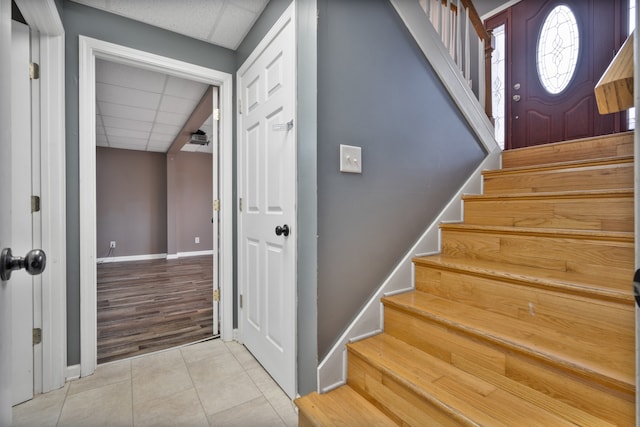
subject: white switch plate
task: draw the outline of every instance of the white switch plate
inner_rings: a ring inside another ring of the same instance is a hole
[[[362,151],[361,147],[345,145],[340,144],[340,171],[347,173],[355,173],[362,174]]]

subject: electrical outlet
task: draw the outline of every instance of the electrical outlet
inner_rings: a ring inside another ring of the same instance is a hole
[[[195,244],[199,244],[200,243],[200,239],[199,237],[195,237]]]
[[[110,246],[108,247],[112,248],[116,248],[116,241],[110,241]]]
[[[353,173],[362,174],[362,153],[361,147],[345,145],[340,144],[340,172]]]

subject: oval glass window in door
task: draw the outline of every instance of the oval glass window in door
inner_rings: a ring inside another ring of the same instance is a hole
[[[579,30],[575,16],[567,5],[558,5],[549,12],[543,24],[539,34],[536,52],[537,56],[537,66],[538,76],[544,88],[551,94],[559,94],[568,86],[576,70],[579,53],[580,41]]]

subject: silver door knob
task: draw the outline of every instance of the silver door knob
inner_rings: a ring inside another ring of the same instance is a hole
[[[512,99],[516,102],[519,102],[521,98],[521,96],[519,95],[513,95]]]
[[[13,257],[10,248],[4,248],[0,256],[0,280],[5,281],[10,279],[12,271],[21,269],[23,268],[31,275],[41,274],[44,270],[46,265],[46,253],[40,249],[35,249],[28,252],[24,258],[20,257]]]

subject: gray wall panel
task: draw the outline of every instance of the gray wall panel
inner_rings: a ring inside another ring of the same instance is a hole
[[[475,137],[387,0],[319,0],[318,50],[318,349],[321,360],[373,292],[378,288],[407,250],[432,221],[485,155]],[[363,147],[362,175],[339,173],[339,143]]]

